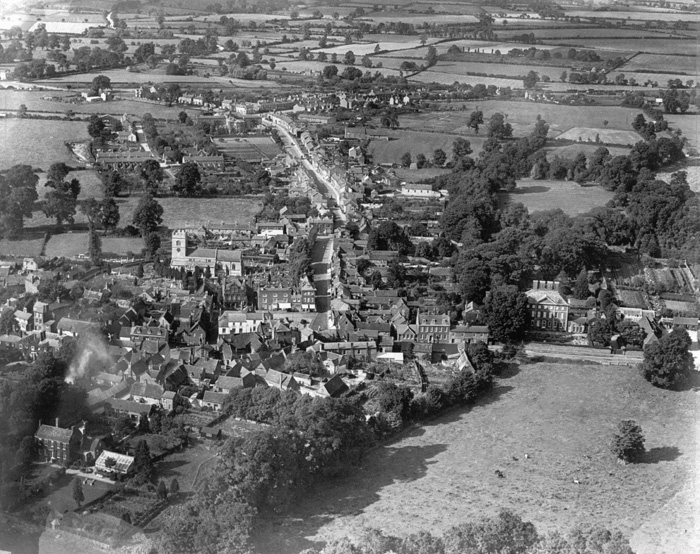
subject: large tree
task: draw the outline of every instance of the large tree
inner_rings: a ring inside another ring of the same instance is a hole
[[[199,168],[195,162],[186,162],[180,169],[176,176],[175,183],[173,186],[173,190],[178,196],[185,197],[192,197],[199,196],[202,191],[201,181],[202,177],[200,173]]]
[[[36,188],[38,178],[29,165],[14,165],[4,175],[0,175],[0,215],[0,230],[3,236],[16,236],[21,230],[26,217],[31,218],[34,204],[38,198]]]
[[[657,342],[649,345],[644,350],[644,358],[641,368],[642,374],[647,381],[660,388],[672,389],[681,387],[686,381],[694,368],[693,355],[688,351],[692,341],[685,330],[677,328]]]
[[[505,286],[495,290],[486,301],[483,311],[484,317],[489,327],[491,335],[495,340],[506,343],[511,343],[522,339],[529,324],[530,314],[527,298],[524,293],[519,292],[515,286]]]
[[[140,230],[142,238],[157,230],[162,223],[163,208],[156,200],[149,196],[143,196],[136,208],[133,215],[133,224]]]
[[[73,223],[77,205],[76,198],[69,192],[58,190],[52,190],[46,194],[41,204],[43,213],[49,218],[55,218],[57,227],[60,229],[64,222]]]
[[[505,117],[503,114],[497,112],[493,114],[489,120],[488,127],[488,137],[498,139],[504,139],[512,136],[512,126],[506,122]]]
[[[88,219],[88,224],[91,228],[114,229],[119,224],[120,215],[118,206],[113,198],[105,198],[101,201],[91,198],[81,203],[80,210]]]
[[[164,173],[157,160],[151,159],[143,162],[140,167],[140,175],[144,182],[146,190],[154,196],[157,192],[159,184],[164,180]]]

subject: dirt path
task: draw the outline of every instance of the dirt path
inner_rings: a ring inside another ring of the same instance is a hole
[[[378,527],[399,536],[423,529],[441,532],[452,526],[509,507],[537,525],[539,531],[566,530],[578,523],[617,527],[629,536],[644,524],[651,534],[650,517],[670,527],[668,533],[682,533],[690,526],[681,514],[671,521],[656,510],[673,500],[693,473],[697,440],[692,423],[696,418],[698,400],[695,392],[671,393],[650,387],[632,368],[576,365],[537,364],[522,366],[518,373],[500,381],[492,395],[470,411],[453,412],[369,454],[362,467],[344,480],[322,486],[299,503],[293,516],[279,520],[260,545],[262,551],[296,552],[333,537],[356,535],[363,527]],[[627,466],[616,464],[607,447],[618,421],[633,418],[643,427],[649,452],[644,463]],[[495,477],[496,468],[504,472],[505,480]],[[677,513],[673,504],[668,504],[668,513]]]

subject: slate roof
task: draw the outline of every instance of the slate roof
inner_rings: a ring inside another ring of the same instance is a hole
[[[41,425],[34,436],[43,440],[51,440],[64,443],[69,443],[73,433],[73,429],[65,429],[58,427],[47,425]]]

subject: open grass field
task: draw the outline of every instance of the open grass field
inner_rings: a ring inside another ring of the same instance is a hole
[[[471,112],[475,110],[483,111],[485,122],[497,111],[507,116],[507,122],[513,126],[514,136],[522,136],[530,134],[534,128],[538,113],[550,125],[549,136],[554,138],[574,127],[585,127],[594,125],[614,130],[626,131],[631,130],[631,123],[639,112],[638,110],[616,107],[594,106],[569,106],[547,103],[539,103],[520,101],[484,100],[466,103],[466,110],[457,112],[436,112],[404,115],[400,116],[400,124],[402,128],[420,129],[465,134],[470,141],[474,131],[466,127]],[[487,132],[480,129],[481,136]]]
[[[461,83],[474,85],[481,84],[488,86],[492,85],[498,87],[516,87],[522,85],[522,79],[513,79],[490,77],[459,75],[452,73],[448,73],[433,71],[424,71],[407,79],[411,82],[424,83],[433,83],[450,85],[454,83]]]
[[[614,37],[592,38],[588,33],[587,29],[578,36],[570,33],[555,37],[558,44],[564,44],[574,46],[579,46],[601,50],[606,49],[635,51],[664,54],[686,54],[693,51],[696,46],[694,41],[686,40],[675,40],[663,35],[644,36],[643,38],[619,38],[616,31]],[[539,37],[547,41],[548,37]]]
[[[46,255],[50,257],[64,257],[69,258],[78,256],[87,253],[88,247],[88,233],[80,232],[70,232],[52,235],[47,243],[45,250]]]
[[[473,408],[455,411],[410,431],[367,455],[361,468],[342,480],[321,486],[295,506],[294,514],[278,523],[259,545],[262,552],[293,553],[330,538],[355,537],[366,527],[379,528],[398,536],[425,530],[439,534],[454,525],[496,513],[508,507],[536,525],[539,531],[567,530],[578,524],[596,524],[619,529],[629,536],[633,534],[637,554],[668,554],[697,552],[700,547],[697,522],[693,528],[691,503],[682,504],[676,495],[686,494],[696,472],[698,398],[695,392],[670,392],[650,387],[633,368],[589,365],[541,363],[519,366],[497,380],[494,391]],[[648,452],[642,463],[626,466],[616,464],[607,446],[620,419],[635,419],[643,428]],[[494,476],[495,468],[505,472],[504,480]]]
[[[75,93],[59,92],[0,89],[0,111],[17,111],[22,104],[26,105],[29,112],[50,112],[64,117],[66,111],[71,110],[79,117],[84,117],[93,114],[111,114],[119,117],[125,113],[142,117],[146,112],[158,119],[165,119],[176,120],[178,113],[183,110],[182,106],[175,105],[170,107],[166,104],[134,100],[116,100],[105,103],[75,103],[50,100],[43,98],[48,96],[65,97],[72,97]],[[124,97],[133,96],[133,89],[118,91]],[[190,113],[196,113],[190,109]]]
[[[587,212],[594,208],[604,206],[613,196],[614,194],[599,187],[583,187],[572,181],[558,181],[524,179],[517,181],[517,187],[514,192],[501,195],[501,202],[503,206],[509,203],[522,203],[531,212],[559,209],[572,216]]]
[[[415,162],[417,154],[423,153],[430,161],[435,150],[441,148],[451,157],[452,146],[457,136],[438,133],[430,133],[407,131],[391,133],[396,138],[388,141],[374,140],[369,143],[368,151],[375,164],[384,163],[399,163],[401,156],[408,151]],[[486,136],[476,137],[468,136],[474,151],[473,157],[480,151]]]
[[[241,87],[251,89],[279,88],[279,85],[272,81],[250,81],[225,77],[207,77],[192,75],[181,76],[175,75],[166,75],[163,70],[132,72],[123,69],[99,71],[99,74],[109,77],[112,83],[118,85],[122,84],[167,83],[178,83],[182,85],[198,85],[221,88]],[[98,73],[89,73],[87,74],[73,74],[35,81],[39,84],[57,86],[69,84],[74,85],[90,83]]]
[[[35,238],[33,239],[10,240],[6,239],[0,240],[0,256],[27,257],[32,257],[41,255],[42,249],[44,242],[44,238]]]
[[[397,177],[401,180],[410,183],[422,183],[427,179],[450,173],[452,170],[436,167],[430,167],[432,168],[415,169],[397,168],[394,170]],[[427,156],[430,161],[432,158],[432,154],[431,156]]]
[[[689,13],[650,11],[638,11],[634,10],[614,11],[606,11],[602,12],[590,10],[574,10],[572,11],[567,11],[567,15],[571,17],[591,18],[620,19],[635,21],[684,21],[693,22],[697,20],[694,14]]]
[[[608,144],[628,145],[631,146],[640,141],[641,137],[637,133],[633,131],[585,127],[574,127],[556,137],[559,139],[588,142],[595,142],[597,137],[600,137],[600,142]]]
[[[633,58],[628,62],[618,69],[621,71],[630,71],[634,72],[645,71],[655,71],[666,72],[673,71],[681,73],[686,73],[693,76],[697,75],[698,64],[697,57],[681,56],[674,56],[658,54],[641,54]]]
[[[89,140],[86,122],[50,120],[13,119],[0,119],[0,170],[5,169],[17,164],[26,164],[46,170],[53,162],[64,162],[68,164],[75,164],[68,149],[64,143]]]
[[[513,79],[522,78],[527,75],[530,70],[534,71],[541,76],[547,75],[553,80],[557,80],[564,69],[560,67],[533,65],[522,65],[502,63],[479,62],[473,61],[464,62],[446,61],[439,61],[436,65],[428,69],[427,73],[437,72],[438,73],[450,73],[460,77],[472,73],[477,73],[497,75],[503,75]]]
[[[549,146],[544,148],[550,160],[555,156],[559,156],[564,158],[573,159],[581,152],[589,156],[601,146],[597,144],[581,143],[563,146]],[[630,150],[629,148],[621,146],[605,146],[613,157],[620,155],[628,155]]]
[[[665,118],[673,129],[680,129],[689,142],[689,145],[696,148],[700,147],[700,115],[687,113],[685,114],[665,114]]]

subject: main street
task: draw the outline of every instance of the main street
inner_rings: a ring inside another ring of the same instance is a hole
[[[278,131],[287,151],[305,170],[315,181],[320,193],[334,202],[336,206],[330,206],[332,212],[335,220],[346,221],[347,217],[340,207],[340,191],[334,186],[330,180],[325,178],[315,167],[311,162],[307,154],[306,155],[298,142],[287,130],[279,126],[272,125]]]

